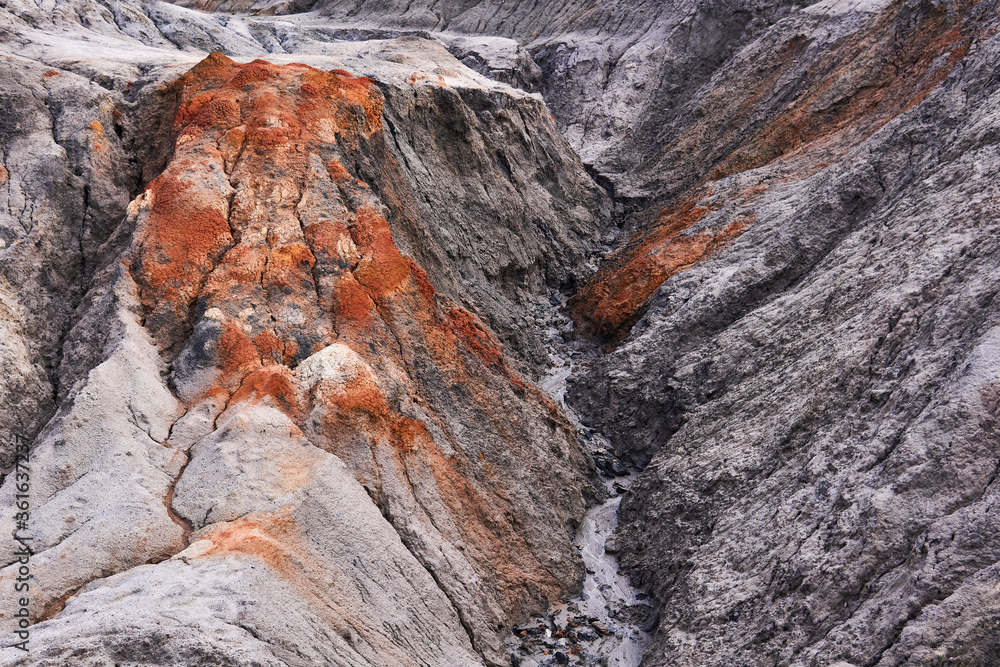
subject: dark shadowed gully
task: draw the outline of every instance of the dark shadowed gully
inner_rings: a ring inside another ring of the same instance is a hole
[[[1000,522],[997,518],[1000,399],[1000,8],[995,0],[735,0],[499,2],[495,0],[194,0],[6,0],[0,21],[0,665],[47,666],[697,666],[880,667],[1000,665]],[[30,443],[30,481],[12,462],[17,443]],[[25,544],[30,546],[28,590],[18,586]]]

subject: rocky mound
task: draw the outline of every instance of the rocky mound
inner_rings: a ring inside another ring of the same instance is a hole
[[[335,67],[236,61],[213,53],[184,74],[185,53],[140,46],[133,62],[96,51],[96,61],[6,59],[12,115],[4,151],[6,285],[13,335],[3,352],[24,379],[5,384],[5,428],[35,441],[31,447],[32,652],[4,649],[3,664],[105,664],[116,661],[199,664],[505,664],[500,638],[514,623],[573,592],[584,572],[571,540],[590,487],[590,464],[560,408],[531,384],[525,363],[541,346],[520,324],[550,289],[573,284],[606,196],[588,178],[538,100],[473,75],[438,46],[406,40],[372,45],[383,57],[345,51],[381,76],[381,83]],[[76,73],[117,67],[137,78],[101,86]],[[17,550],[15,512],[3,515],[5,553]],[[514,361],[491,329],[459,301],[498,321]],[[19,566],[16,560],[0,571],[3,587],[13,589]],[[14,474],[3,485],[4,507],[15,507]],[[497,214],[474,206],[476,200],[506,203]],[[123,48],[128,34],[95,37]],[[457,196],[470,204],[462,210],[441,205]]]

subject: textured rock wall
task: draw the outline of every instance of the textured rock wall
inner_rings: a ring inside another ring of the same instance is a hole
[[[781,23],[715,75],[676,152],[708,135],[719,141],[688,156],[685,179],[701,182],[602,266],[601,273],[576,297],[579,317],[619,346],[594,365],[574,393],[636,461],[650,463],[622,504],[621,559],[635,579],[653,589],[663,613],[657,639],[643,664],[853,664],[994,664],[999,649],[984,629],[995,623],[995,608],[982,602],[994,587],[997,546],[990,511],[996,494],[995,407],[991,397],[998,368],[994,336],[996,187],[996,8],[992,5],[890,3],[852,12],[837,4],[812,7]],[[729,87],[758,83],[750,99],[755,120],[745,125]],[[644,280],[650,261],[659,273],[656,281]],[[627,337],[617,328],[638,321]]]
[[[541,100],[468,71],[440,45],[421,39],[384,40],[400,31],[352,31],[313,17],[276,21],[202,14],[166,4],[102,3],[82,0],[57,4],[51,11],[19,0],[0,16],[6,32],[17,35],[17,55],[80,74],[128,97],[132,82],[145,80],[153,68],[195,64],[198,52],[220,51],[231,56],[254,56],[269,53],[285,62],[320,57],[318,65],[372,75],[386,98],[384,130],[390,135],[378,160],[348,151],[345,158],[377,192],[389,209],[388,220],[403,250],[425,267],[438,289],[481,316],[493,328],[522,371],[530,374],[547,361],[538,333],[525,323],[535,312],[539,294],[575,290],[589,274],[585,266],[588,256],[610,226],[610,200],[584,171]],[[78,52],[89,53],[99,44],[102,53],[91,59],[79,59]],[[133,102],[144,109],[159,100],[145,99]],[[475,44],[451,48],[478,54]],[[161,165],[162,155],[138,162]],[[142,151],[142,142],[132,141],[129,152]],[[396,161],[400,170],[384,169],[387,161]],[[87,30],[81,30],[80,15],[87,16]],[[514,42],[505,39],[500,55]]]
[[[419,260],[442,291],[480,314],[514,354],[535,369],[549,363],[533,320],[539,295],[575,291],[590,274],[584,266],[609,224],[611,209],[607,195],[590,178],[558,132],[543,102],[531,97],[516,98],[479,89],[427,86],[415,90],[385,86],[387,152],[401,169],[395,173],[370,164],[362,157],[356,159],[357,168],[389,206],[391,226],[406,252]],[[407,180],[401,184],[400,171]]]
[[[632,181],[656,196],[653,202],[671,202],[651,223],[641,225],[626,243],[603,262],[600,274],[573,297],[576,322],[611,341],[620,340],[642,312],[643,305],[666,278],[715,252],[757,219],[752,206],[779,173],[786,178],[805,177],[840,159],[898,115],[920,103],[962,60],[971,44],[991,33],[968,2],[939,7],[895,2],[863,12],[839,11],[818,5],[780,23],[718,70],[666,128],[636,129],[636,136],[655,131],[663,145],[636,168]],[[747,174],[742,180],[726,181],[732,174]],[[735,207],[742,210],[738,216],[721,209]],[[656,144],[647,136],[645,146]]]
[[[574,285],[608,199],[589,179],[539,101],[473,74],[439,46],[418,40],[338,47],[318,40],[322,70],[305,65],[238,64],[216,53],[182,76],[194,57],[166,43],[170,11],[218,30],[216,39],[239,47],[240,31],[167,5],[119,18],[127,7],[75,6],[93,12],[92,31],[65,13],[21,3],[0,17],[23,33],[19,56],[6,59],[19,109],[4,143],[5,184],[16,197],[4,221],[13,233],[3,249],[5,270],[19,261],[36,273],[9,270],[10,293],[35,307],[16,310],[8,350],[40,397],[6,384],[3,409],[23,420],[9,429],[30,436],[48,421],[32,445],[33,652],[3,649],[2,664],[161,664],[180,659],[189,664],[504,664],[499,640],[511,625],[573,591],[583,573],[570,541],[590,490],[590,465],[560,409],[529,382],[526,363],[542,353],[522,321],[549,291]],[[62,31],[71,46],[93,42],[88,61],[43,40]],[[3,512],[4,553],[15,552],[13,512]],[[379,82],[332,66],[345,61],[369,68]],[[510,360],[498,336],[463,304],[484,314],[518,357]],[[4,508],[14,507],[13,476],[0,487]],[[17,566],[3,563],[0,584],[11,590]]]
[[[85,263],[121,217],[138,176],[116,132],[114,99],[101,87],[78,77],[67,77],[41,64],[5,59],[3,66],[3,146],[1,151],[0,194],[4,202],[0,219],[0,240],[5,259],[0,267],[0,325],[4,331],[0,351],[6,379],[0,389],[0,453],[8,461],[9,447],[15,433],[31,439],[51,416],[69,388],[59,374],[63,341],[92,268]]]

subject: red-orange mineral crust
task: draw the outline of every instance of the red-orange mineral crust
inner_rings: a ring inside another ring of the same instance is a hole
[[[151,332],[174,365],[173,378],[180,398],[190,405],[221,391],[230,395],[228,405],[264,403],[287,413],[313,443],[343,458],[404,536],[413,536],[418,559],[428,550],[440,554],[425,562],[481,634],[497,632],[506,610],[536,609],[575,586],[580,564],[566,561],[553,569],[550,556],[569,546],[565,519],[582,511],[582,460],[562,415],[538,390],[525,384],[507,364],[500,343],[476,316],[437,294],[425,271],[398,250],[379,198],[345,166],[344,147],[357,151],[381,140],[382,94],[370,80],[299,65],[278,66],[257,60],[243,66],[215,53],[178,80],[175,153],[164,171],[150,184],[138,208],[136,240],[130,260]],[[316,352],[321,354],[300,372],[299,365]]]
[[[740,235],[753,220],[752,216],[739,217],[725,225],[720,231],[704,229],[691,233],[690,229],[719,207],[713,204],[700,205],[706,194],[702,192],[662,212],[648,230],[635,234],[628,244],[608,257],[597,274],[568,303],[578,324],[612,344],[624,338],[635,321],[642,313],[642,307],[663,282],[675,274],[705,259]]]
[[[700,205],[706,190],[720,188],[717,180],[770,165],[777,171],[787,161],[781,178],[804,178],[829,165],[903,113],[921,102],[962,61],[973,41],[987,37],[986,29],[965,17],[974,3],[965,1],[954,11],[934,8],[919,20],[906,20],[909,9],[903,2],[892,3],[868,29],[837,39],[822,59],[809,60],[810,42],[799,35],[783,42],[776,58],[762,60],[759,69],[750,64],[740,77],[707,95],[698,118],[662,152],[675,158],[697,182],[605,261],[600,270],[569,303],[574,321],[612,346],[622,340],[643,313],[646,302],[669,277],[706,259],[740,235],[752,220],[752,215],[740,215],[709,230],[684,233],[714,209]],[[745,87],[750,94],[733,95],[727,85]],[[807,82],[803,87],[785,90],[791,80]],[[717,157],[716,146],[728,147],[725,154]],[[729,198],[746,193],[723,193]],[[780,101],[781,109],[768,108]]]

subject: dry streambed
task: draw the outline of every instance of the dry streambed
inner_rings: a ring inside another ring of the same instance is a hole
[[[580,595],[550,609],[547,614],[514,629],[514,635],[507,643],[513,665],[524,667],[547,667],[551,665],[579,665],[617,667],[637,667],[651,639],[650,632],[656,627],[657,615],[646,593],[633,587],[627,576],[619,571],[616,542],[618,511],[622,496],[635,478],[635,473],[615,456],[613,445],[602,435],[585,426],[574,411],[565,402],[566,385],[578,363],[585,362],[587,350],[570,350],[563,336],[572,329],[572,323],[560,314],[547,314],[548,350],[554,365],[540,383],[541,388],[560,404],[579,431],[598,465],[609,497],[606,501],[589,509],[580,526],[574,543],[586,566],[586,575]]]

